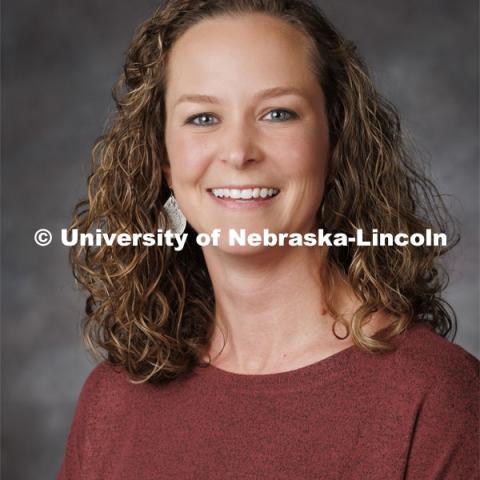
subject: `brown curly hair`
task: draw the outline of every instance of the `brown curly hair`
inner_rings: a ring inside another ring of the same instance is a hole
[[[323,201],[317,216],[319,225],[331,232],[342,232],[353,235],[358,227],[369,233],[375,227],[381,232],[413,234],[430,228],[435,232],[445,232],[453,222],[438,191],[407,152],[398,116],[393,106],[379,95],[369,77],[368,70],[352,42],[346,41],[315,5],[307,0],[168,0],[139,27],[128,50],[122,75],[113,90],[116,111],[107,132],[97,140],[92,153],[92,171],[88,178],[88,198],[75,205],[70,228],[84,233],[100,228],[104,232],[145,233],[170,228],[169,220],[163,206],[170,193],[161,169],[168,161],[164,138],[165,112],[164,99],[168,54],[174,42],[190,27],[203,19],[223,14],[234,15],[261,12],[284,20],[302,31],[312,42],[312,64],[326,98],[330,136],[331,156]],[[177,252],[170,247],[72,246],[70,260],[75,278],[88,292],[82,334],[89,349],[98,359],[105,351],[109,361],[124,368],[133,382],[155,382],[172,379],[198,365],[212,337],[214,326],[215,297],[201,248],[196,243],[194,230],[187,224],[187,242],[183,251]],[[427,322],[442,336],[456,332],[456,314],[440,294],[448,284],[448,276],[438,259],[458,242],[458,236],[452,231],[448,247],[335,247],[329,249],[324,275],[329,313],[344,326],[356,345],[373,353],[393,349],[392,339],[415,322]],[[349,323],[336,312],[332,302],[334,280],[339,273],[362,302]],[[371,314],[381,308],[398,319],[378,337],[368,337],[361,330]]]

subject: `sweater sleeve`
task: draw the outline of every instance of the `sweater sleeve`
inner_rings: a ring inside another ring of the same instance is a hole
[[[413,440],[411,445],[406,480],[422,479],[427,480],[471,480],[480,478],[479,463],[479,365],[478,359],[465,352],[467,358],[461,365],[451,366],[440,378],[432,378],[433,386],[425,397],[422,405],[418,412]]]
[[[100,390],[102,386],[105,367],[103,362],[96,366],[88,376],[81,390],[68,436],[65,448],[63,461],[56,480],[78,480],[83,478],[82,469],[82,463],[83,453],[86,447],[87,438],[88,424],[94,421],[93,417],[95,410],[95,404],[101,394]]]

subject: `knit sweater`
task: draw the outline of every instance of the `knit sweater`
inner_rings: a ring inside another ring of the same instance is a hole
[[[213,366],[197,366],[193,372],[163,385],[129,383],[126,373],[104,361],[93,369],[82,388],[66,446],[64,459],[57,480],[264,479],[440,480],[471,480],[479,478],[479,361],[465,350],[441,337],[426,325],[420,323],[396,338],[397,349],[392,353],[373,354],[352,346],[308,366],[280,373],[251,375],[228,372]]]

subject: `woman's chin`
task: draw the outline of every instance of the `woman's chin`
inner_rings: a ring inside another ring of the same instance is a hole
[[[270,247],[265,246],[244,246],[240,247],[238,246],[234,247],[228,246],[224,248],[220,247],[216,247],[221,251],[223,255],[228,255],[234,257],[242,258],[246,260],[250,258],[257,258],[261,257],[263,258],[267,255],[272,255],[275,253],[272,251],[279,249],[273,249]]]
[[[264,256],[267,254],[274,254],[275,250],[278,254],[278,250],[283,247],[274,247],[262,244],[250,244],[248,243],[244,244],[240,244],[236,242],[232,244],[228,242],[228,239],[221,239],[216,246],[210,246],[206,248],[216,250],[226,255],[245,257],[252,257],[261,255]]]

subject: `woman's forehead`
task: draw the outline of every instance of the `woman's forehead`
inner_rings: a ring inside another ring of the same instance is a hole
[[[308,36],[301,30],[284,19],[277,16],[261,12],[248,13],[220,14],[205,18],[192,25],[174,42],[177,45],[185,42],[195,36],[195,42],[204,41],[208,42],[215,34],[221,37],[222,42],[232,39],[239,40],[246,43],[251,39],[255,40],[260,39],[268,43],[270,39],[277,41],[287,38],[291,42],[296,44],[309,41]],[[213,38],[214,43],[218,38]],[[256,44],[257,48],[261,45]]]
[[[167,80],[178,90],[195,87],[223,88],[227,85],[234,86],[240,84],[260,84],[264,87],[282,84],[308,90],[316,80],[311,59],[310,40],[302,32],[285,21],[265,14],[248,14],[239,16],[222,16],[206,19],[188,29],[174,44],[168,58]]]

